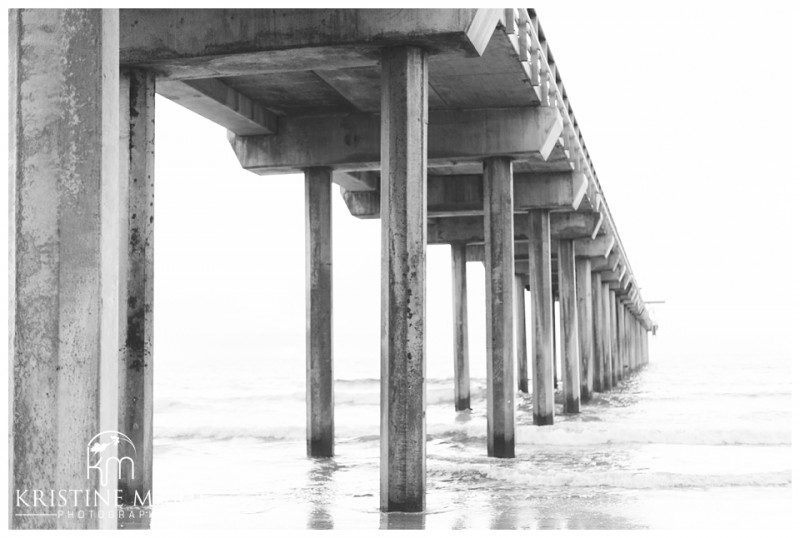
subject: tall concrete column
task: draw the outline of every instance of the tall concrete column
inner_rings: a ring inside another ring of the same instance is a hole
[[[572,240],[563,240],[559,242],[558,256],[559,268],[559,301],[561,308],[561,324],[562,374],[564,390],[564,413],[580,413],[580,356],[578,328],[578,322],[574,244]]]
[[[381,350],[381,471],[380,506],[382,511],[419,512],[425,509],[426,455],[425,400],[425,340],[424,327],[425,303],[426,243],[428,58],[424,50],[411,46],[384,49],[381,58],[381,225],[382,229]]]
[[[9,478],[10,528],[93,528],[117,525],[114,519],[26,516],[53,512],[41,506],[17,506],[15,492],[29,490],[103,490],[102,478],[87,466],[88,443],[100,432],[117,429],[117,370],[120,358],[120,324],[124,318],[120,289],[124,210],[120,202],[119,113],[119,26],[117,10],[11,10],[9,14],[9,85],[10,313]],[[86,509],[85,497],[79,496],[69,508]],[[116,490],[116,476],[108,477],[108,489]]]
[[[609,338],[610,344],[609,346],[610,358],[609,362],[611,366],[611,382],[612,386],[616,386],[621,378],[622,352],[615,337],[618,332],[617,326],[619,322],[619,318],[615,306],[617,303],[616,296],[616,292],[609,287],[608,294],[609,314],[610,318],[609,331]]]
[[[307,455],[313,457],[331,457],[334,453],[334,411],[332,333],[332,242],[331,207],[332,196],[330,168],[318,167],[305,170],[306,284],[306,427]]]
[[[590,259],[576,259],[576,284],[580,362],[580,393],[582,402],[587,402],[592,398],[593,390],[594,347],[593,336],[592,280],[591,263]]]
[[[604,375],[603,384],[604,390],[610,390],[613,385],[612,381],[613,371],[613,355],[615,351],[615,333],[613,328],[616,321],[614,315],[614,306],[611,300],[610,289],[608,283],[602,283],[602,294],[605,328],[604,326],[605,340],[604,366],[603,371]]]
[[[625,348],[625,307],[619,299],[614,303],[617,314],[617,331],[614,336],[619,350],[619,354],[626,376],[630,374],[633,369],[630,359],[630,356]]]
[[[455,410],[460,411],[470,409],[470,384],[469,361],[468,326],[467,280],[466,275],[466,245],[462,243],[451,244],[453,307],[454,351],[454,370]]]
[[[487,446],[489,456],[507,458],[514,457],[514,400],[513,371],[514,321],[514,272],[513,199],[512,161],[506,157],[493,157],[485,160],[483,176],[487,330],[486,334],[487,356]]]
[[[550,307],[552,312],[551,317],[552,321],[552,333],[551,340],[553,349],[552,350],[553,363],[552,367],[553,379],[553,386],[554,390],[558,390],[558,359],[560,355],[558,345],[559,340],[557,335],[558,325],[555,321],[556,319],[556,297],[551,302]],[[556,282],[551,282],[551,290],[553,286]],[[558,247],[556,243],[556,256]]]
[[[605,311],[603,302],[601,273],[597,272],[592,274],[593,344],[594,349],[593,388],[594,391],[603,391],[604,370],[606,359],[606,341],[607,335],[605,329]]]
[[[151,492],[153,452],[153,386],[154,364],[153,360],[154,240],[154,159],[155,125],[155,77],[153,73],[137,70],[124,70],[120,77],[120,186],[122,209],[121,216],[127,249],[124,253],[121,286],[125,307],[125,318],[120,328],[120,349],[123,355],[118,372],[118,431],[128,436],[135,447],[134,451],[125,443],[118,445],[119,457],[131,457],[135,463],[133,475],[123,475],[119,483],[122,501],[125,505],[135,505],[137,493],[141,500]]]
[[[531,292],[531,314],[533,333],[533,357],[531,374],[533,395],[533,421],[535,425],[552,425],[554,421],[554,393],[553,380],[554,376],[552,284],[551,277],[550,212],[546,210],[531,210],[528,215],[529,225],[528,233],[530,286]]]
[[[523,275],[515,275],[515,282],[516,328],[516,352],[517,360],[518,390],[524,393],[529,393],[528,383],[527,350],[526,319],[525,315],[524,284]]]
[[[621,354],[625,357],[625,359],[631,366],[631,371],[634,371],[636,366],[633,358],[628,351],[628,336],[627,325],[628,321],[627,314],[627,310],[621,302],[618,305],[618,314],[620,321],[622,327],[618,329],[619,339],[619,346]]]

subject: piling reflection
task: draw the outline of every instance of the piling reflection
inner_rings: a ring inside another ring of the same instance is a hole
[[[330,500],[336,496],[334,476],[338,466],[333,458],[314,459],[307,475],[308,493],[307,502],[309,509],[306,525],[307,529],[334,529],[334,520],[330,510]]]
[[[380,513],[380,530],[424,530],[426,522],[426,514],[423,512],[414,513],[391,512],[389,513]]]

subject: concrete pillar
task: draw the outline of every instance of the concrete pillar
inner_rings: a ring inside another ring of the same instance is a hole
[[[513,335],[514,293],[513,186],[511,159],[506,157],[492,157],[484,161],[483,185],[484,191],[484,219],[487,329],[486,333],[487,355],[487,447],[489,456],[507,458],[514,457],[514,434]]]
[[[9,470],[10,528],[94,528],[117,525],[114,519],[23,516],[53,512],[43,507],[16,505],[16,492],[28,490],[103,490],[103,480],[94,469],[87,469],[88,443],[100,432],[117,429],[116,382],[120,356],[120,324],[124,319],[120,288],[124,212],[120,202],[118,20],[117,10],[11,10],[9,14],[9,85],[10,281],[10,349]],[[71,509],[87,509],[84,496],[68,502]],[[106,476],[108,489],[116,489],[116,476]]]
[[[587,402],[592,398],[593,390],[593,378],[594,356],[592,294],[592,280],[591,263],[589,259],[576,259],[576,284],[580,362],[580,396],[582,402]]]
[[[593,391],[604,391],[603,383],[605,362],[606,344],[605,340],[608,336],[605,331],[605,311],[603,307],[604,303],[602,293],[602,287],[601,274],[598,272],[592,274],[592,279],[593,343],[594,350],[593,385]]]
[[[626,314],[626,310],[620,300],[615,300],[614,304],[616,313],[617,324],[616,331],[614,331],[615,336],[615,340],[622,363],[628,365],[628,373],[632,371],[633,367],[630,356],[625,345],[626,325],[627,319]]]
[[[611,386],[616,386],[621,376],[621,366],[622,362],[621,358],[623,355],[619,346],[618,341],[615,337],[618,331],[617,327],[619,320],[615,306],[617,303],[616,296],[616,292],[609,287],[608,295],[609,313],[610,320],[609,327],[609,346],[610,358],[609,363],[611,366]]]
[[[332,329],[332,242],[331,207],[332,196],[330,168],[317,167],[305,170],[306,279],[306,425],[307,455],[311,457],[331,457],[334,453],[334,415]]]
[[[561,240],[559,244],[558,256],[559,266],[559,302],[561,306],[561,321],[562,377],[564,389],[564,413],[580,413],[580,355],[578,329],[578,321],[574,247],[573,240]]]
[[[529,219],[529,266],[531,297],[531,312],[533,335],[532,387],[533,393],[533,421],[535,425],[552,425],[554,421],[554,389],[553,384],[554,370],[552,281],[551,280],[550,213],[545,210],[531,210],[528,215]]]
[[[466,271],[466,245],[463,243],[451,244],[453,307],[454,351],[454,363],[455,409],[459,411],[470,409],[470,384],[469,361],[467,284]]]
[[[518,390],[524,393],[528,393],[527,342],[524,293],[525,283],[524,285],[523,275],[515,275],[515,282],[516,326],[516,354],[517,358]]]
[[[557,333],[558,327],[555,321],[556,317],[556,301],[554,298],[551,302],[550,307],[552,312],[551,317],[553,321],[552,326],[552,351],[553,363],[552,367],[553,379],[553,386],[554,390],[558,390],[558,359],[560,355],[558,347],[558,341]],[[553,283],[551,283],[551,288],[552,290]],[[556,246],[556,255],[557,253],[557,244]]]
[[[127,248],[124,254],[121,284],[126,316],[120,327],[120,349],[123,355],[118,372],[118,431],[127,435],[135,447],[134,451],[126,442],[118,445],[119,457],[133,458],[135,471],[132,475],[123,475],[118,484],[124,505],[135,505],[137,492],[141,500],[152,490],[153,433],[153,372],[154,223],[155,77],[153,73],[137,70],[124,70],[120,77],[120,187],[123,224]]]
[[[645,330],[644,335],[644,348],[645,360],[645,364],[649,364],[649,331]]]
[[[605,327],[604,325],[605,341],[604,366],[603,370],[604,374],[603,384],[604,390],[610,390],[613,386],[612,382],[613,370],[613,355],[616,349],[613,329],[615,321],[614,315],[614,307],[611,301],[610,289],[608,283],[602,283],[602,295]]]
[[[425,441],[425,347],[424,320],[425,308],[426,234],[428,59],[423,49],[408,46],[384,49],[381,56],[381,225],[382,229],[381,344],[381,469],[380,506],[382,511],[418,512],[425,510]]]

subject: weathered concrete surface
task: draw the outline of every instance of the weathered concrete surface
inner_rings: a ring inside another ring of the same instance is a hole
[[[516,326],[516,348],[517,370],[518,390],[525,393],[529,392],[528,380],[527,351],[527,336],[524,293],[525,285],[525,276],[518,274],[515,277],[515,304],[516,312],[515,316]]]
[[[580,350],[578,330],[578,319],[576,286],[575,253],[573,241],[569,240],[561,240],[559,244],[558,256],[559,270],[559,300],[561,311],[562,377],[564,389],[564,413],[580,413]]]
[[[453,305],[454,355],[454,377],[455,385],[454,390],[455,410],[460,411],[470,409],[469,341],[468,336],[468,315],[466,261],[466,245],[462,243],[453,243],[451,247]]]
[[[120,58],[123,65],[149,66],[173,78],[201,78],[226,75],[371,66],[379,62],[380,48],[403,44],[414,45],[436,51],[459,51],[461,56],[477,56],[482,53],[494,31],[501,14],[500,9],[316,9],[312,10],[282,9],[125,9],[120,11],[122,32]]]
[[[606,340],[609,336],[605,330],[606,325],[604,303],[602,293],[602,284],[600,274],[596,272],[592,274],[593,343],[594,350],[593,385],[593,390],[600,392],[604,391],[604,371],[606,360]]]
[[[515,446],[514,429],[514,396],[513,373],[514,327],[513,186],[511,158],[506,157],[491,157],[484,162],[484,202],[486,298],[487,329],[486,334],[487,357],[487,448],[489,456],[504,458],[514,457]]]
[[[18,513],[49,513],[44,507],[15,507],[15,490],[93,489],[99,485],[95,473],[87,478],[87,442],[103,428],[116,428],[115,388],[120,312],[118,291],[120,244],[118,139],[119,135],[118,22],[116,11],[74,10],[11,10],[9,15],[10,43],[9,133],[10,147],[10,307],[10,402],[9,519],[11,528],[94,528],[102,523],[94,518],[19,517]]]
[[[125,239],[127,249],[123,265],[122,291],[126,308],[120,332],[120,348],[123,354],[119,365],[118,430],[128,436],[137,449],[125,455],[134,459],[136,472],[119,480],[123,503],[133,505],[136,501],[136,491],[143,500],[152,487],[153,439],[153,365],[154,237],[154,160],[155,124],[155,78],[153,74],[137,70],[124,70],[120,78],[120,169]]]
[[[580,396],[582,402],[588,402],[593,397],[593,379],[594,357],[593,324],[592,276],[590,259],[577,259],[576,264],[576,287],[578,318],[578,324],[580,359]]]
[[[551,231],[555,237],[572,238],[590,237],[597,228],[600,213],[574,213],[574,197],[580,195],[574,193],[573,186],[577,176],[571,173],[519,174],[514,173],[514,211],[524,211],[535,209],[568,210],[552,214]],[[483,213],[483,179],[481,175],[430,175],[428,183],[428,217],[473,217],[476,223],[482,225],[482,220],[474,217]],[[379,218],[379,194],[375,186],[372,192],[358,185],[355,192],[344,191],[342,195],[352,215],[361,218]],[[525,238],[527,233],[526,226],[521,226],[519,230],[515,229],[515,236]],[[359,177],[368,176],[374,172],[348,172]],[[518,214],[515,219],[525,217]]]
[[[604,320],[605,324],[604,331],[606,335],[605,342],[604,366],[603,371],[604,375],[603,382],[603,386],[604,390],[610,390],[613,386],[612,382],[613,372],[613,358],[615,347],[615,337],[616,331],[614,331],[616,317],[608,283],[604,282],[602,285],[602,297],[604,313]]]
[[[427,113],[427,56],[423,50],[412,47],[399,47],[385,50],[382,56],[381,172],[382,259],[381,356],[381,471],[380,506],[382,511],[418,512],[425,509],[426,454],[425,401],[425,335],[424,331],[425,295]]]
[[[554,421],[554,389],[553,385],[554,369],[553,307],[551,281],[551,241],[550,222],[551,216],[549,210],[532,210],[528,212],[529,222],[529,272],[531,280],[531,312],[534,346],[534,353],[531,373],[533,390],[533,421],[535,425],[552,425]]]
[[[617,304],[615,291],[610,289],[609,283],[608,297],[610,321],[610,344],[609,348],[610,356],[610,361],[612,372],[611,374],[612,386],[616,386],[620,380],[622,359],[623,356],[619,346],[619,341],[613,337],[618,333],[619,313],[615,310],[614,305]]]
[[[338,170],[376,170],[381,168],[380,118],[373,114],[282,117],[278,119],[276,135],[238,137],[229,133],[229,140],[243,168],[258,174],[276,174],[291,173],[312,166],[329,166]],[[558,112],[548,108],[510,108],[431,111],[429,121],[428,163],[449,163],[453,161],[478,161],[497,154],[512,156],[516,158],[547,159],[554,147],[562,130],[563,122]]]
[[[331,457],[334,453],[334,411],[332,333],[332,275],[331,170],[327,168],[313,168],[305,171],[306,277],[306,399],[307,455],[314,457]]]

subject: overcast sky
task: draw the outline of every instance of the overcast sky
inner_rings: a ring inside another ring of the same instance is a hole
[[[662,361],[676,354],[746,354],[757,360],[764,353],[789,357],[791,297],[787,282],[796,277],[790,262],[799,241],[790,232],[796,218],[796,145],[790,145],[791,119],[786,113],[798,89],[792,90],[790,32],[799,30],[786,2],[727,3],[714,7],[702,2],[570,2],[536,2],[536,7],[611,210],[645,299],[668,301],[654,312],[660,326],[657,349]],[[160,364],[191,360],[277,360],[302,377],[305,338],[303,180],[301,175],[261,177],[242,171],[230,148],[223,129],[159,97],[157,104],[156,210],[156,348]],[[334,300],[336,377],[377,377],[379,371],[380,223],[351,218],[334,186]],[[428,249],[428,376],[451,376],[452,354],[449,247]],[[484,373],[483,270],[479,263],[469,267],[473,376]],[[354,365],[373,358],[368,369]]]

